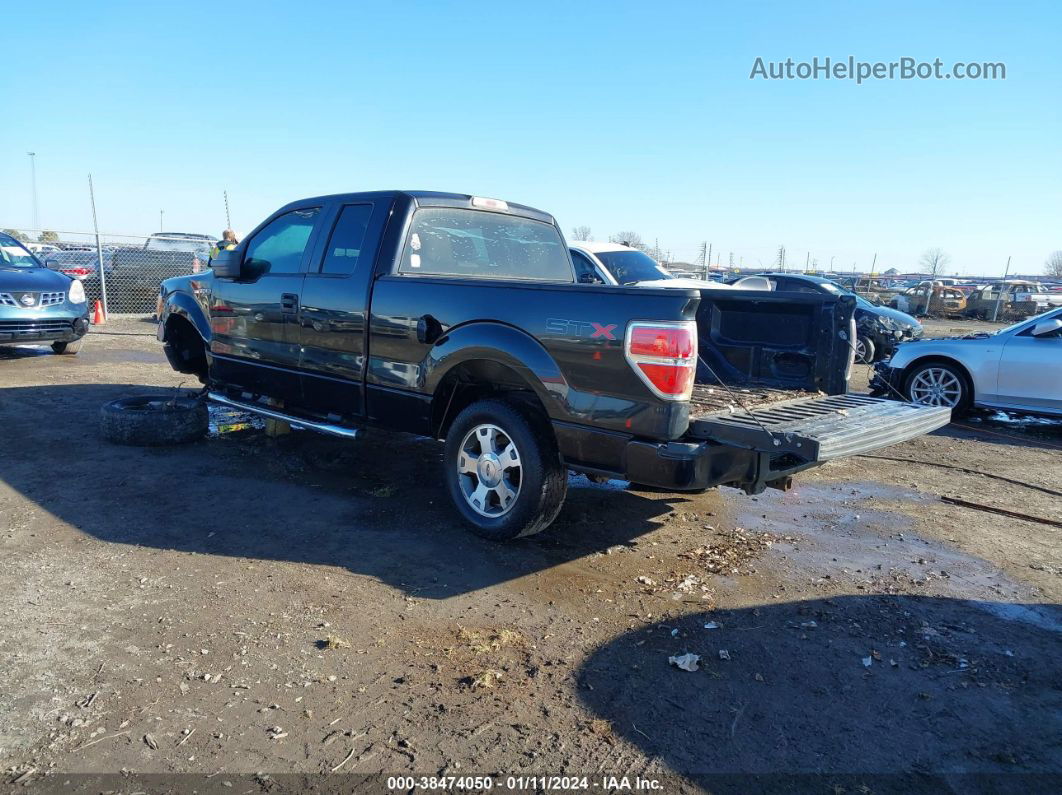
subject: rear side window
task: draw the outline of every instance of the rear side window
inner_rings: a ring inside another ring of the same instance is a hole
[[[570,283],[574,281],[571,263],[567,249],[558,231],[553,225],[526,218],[491,212],[453,208],[429,208],[418,209],[413,217],[399,269],[400,273],[462,276],[466,277],[549,281]]]
[[[372,204],[345,205],[332,233],[320,272],[330,274],[349,274],[355,271],[361,258],[366,232],[373,208]],[[366,252],[367,257],[373,252]]]

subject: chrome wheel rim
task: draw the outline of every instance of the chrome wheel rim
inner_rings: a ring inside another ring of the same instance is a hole
[[[461,491],[468,505],[479,515],[490,518],[498,518],[508,513],[516,503],[522,483],[522,468],[516,444],[504,430],[493,424],[483,424],[475,427],[466,435],[460,446],[456,463]]]
[[[855,346],[856,360],[860,362],[866,362],[866,346],[863,340],[858,338]]]
[[[954,407],[958,405],[963,396],[963,386],[958,377],[947,369],[936,367],[929,367],[917,373],[911,381],[910,390],[911,401],[924,405]]]

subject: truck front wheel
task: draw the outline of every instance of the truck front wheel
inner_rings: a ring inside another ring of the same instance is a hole
[[[447,434],[443,457],[446,485],[458,513],[471,525],[473,532],[489,540],[504,541],[541,532],[556,518],[566,496],[567,472],[561,461],[549,424],[545,419],[508,402],[496,399],[485,399],[468,406],[455,419]]]

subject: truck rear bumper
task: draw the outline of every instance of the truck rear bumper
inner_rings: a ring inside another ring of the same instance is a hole
[[[755,410],[695,416],[691,421],[689,433],[682,440],[668,442],[644,441],[560,423],[553,423],[565,462],[573,469],[676,491],[700,490],[727,484],[755,494],[769,486],[786,488],[792,475],[831,460],[869,452],[934,431],[950,422],[950,408],[921,406],[859,395],[838,395],[780,402]]]
[[[760,493],[767,487],[788,488],[790,476],[806,469],[816,466],[819,462],[802,460],[791,456],[779,456],[707,442],[673,442],[662,444],[632,441],[627,447],[625,479],[641,484],[677,491],[700,491],[714,486],[727,485],[742,489],[750,494]]]

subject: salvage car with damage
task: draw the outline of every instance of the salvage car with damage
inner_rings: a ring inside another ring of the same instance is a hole
[[[564,502],[569,468],[595,479],[616,478],[671,490],[699,490],[727,484],[755,494],[767,487],[787,488],[794,474],[833,459],[872,450],[934,430],[950,421],[950,410],[845,393],[852,364],[853,296],[744,290],[637,288],[579,283],[561,231],[551,215],[523,205],[461,194],[409,191],[382,191],[317,197],[291,203],[270,216],[231,251],[220,252],[206,272],[167,280],[161,287],[158,336],[174,369],[201,377],[207,399],[324,433],[349,437],[369,425],[443,440],[442,479],[458,514],[480,535],[497,541],[535,533],[550,525]]]
[[[955,338],[927,339],[902,344],[890,360],[877,363],[871,384],[872,394],[897,397],[925,405],[946,406],[959,416],[974,407],[1019,413],[1062,416],[1062,309],[1056,309],[990,333],[977,333]]]

